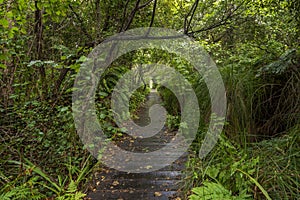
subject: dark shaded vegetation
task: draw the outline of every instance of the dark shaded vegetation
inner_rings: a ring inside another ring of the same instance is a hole
[[[192,84],[199,101],[201,115],[199,132],[191,148],[190,158],[187,163],[186,178],[182,184],[185,197],[193,199],[300,199],[300,154],[299,150],[300,94],[300,40],[299,1],[278,0],[230,1],[209,0],[205,1],[185,1],[149,0],[123,1],[119,0],[107,1],[91,0],[87,1],[33,0],[0,0],[0,142],[0,199],[82,199],[87,191],[86,184],[97,160],[90,155],[76,133],[72,113],[72,94],[74,81],[82,63],[86,60],[88,53],[109,36],[132,28],[152,26],[176,29],[192,38],[205,48],[217,64],[225,84],[227,99],[227,109],[226,124],[218,144],[204,160],[198,159],[198,152],[204,137],[210,117],[210,101],[206,85],[201,76],[197,75],[187,60],[166,52],[154,49],[136,51],[121,57],[113,63],[105,73],[99,84],[96,96],[98,118],[108,136],[115,138],[123,134],[122,129],[116,127],[110,107],[111,94],[116,83],[122,75],[138,64],[159,63],[170,65],[178,71]],[[170,129],[177,129],[180,124],[180,108],[172,91],[158,85],[158,89],[168,112],[167,124]],[[130,109],[133,117],[149,91],[139,88],[131,99]]]

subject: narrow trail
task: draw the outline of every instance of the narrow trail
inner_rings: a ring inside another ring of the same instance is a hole
[[[123,200],[155,200],[180,199],[180,195],[179,191],[180,187],[179,183],[182,179],[182,171],[184,168],[187,157],[187,154],[182,156],[170,165],[159,170],[146,173],[131,173],[123,172],[103,166],[101,169],[94,174],[93,185],[93,190],[88,194],[87,199],[96,200],[108,200],[112,199]],[[127,135],[116,141],[117,145],[127,151],[144,152],[154,151],[161,148],[173,138],[176,133],[167,131],[164,127],[159,133],[152,137],[141,139],[143,138],[133,138]],[[146,103],[139,111],[139,119],[134,122],[142,127],[150,123],[150,119],[147,112],[152,105],[161,103],[161,99],[155,91],[153,91],[149,94]],[[154,166],[157,163],[153,163]]]

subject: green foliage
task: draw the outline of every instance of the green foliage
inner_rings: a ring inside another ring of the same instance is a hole
[[[45,199],[46,196],[39,192],[36,188],[32,188],[36,183],[34,179],[36,178],[32,178],[32,179],[22,185],[18,186],[15,185],[16,180],[5,185],[3,187],[0,191],[0,199],[5,200],[10,200],[15,199],[19,200],[26,199],[32,199],[34,200]]]
[[[166,124],[169,130],[178,130],[180,123],[180,118],[179,116],[175,116],[168,114],[167,117]]]
[[[140,87],[139,89],[134,92],[130,98],[129,106],[129,110],[132,116],[134,112],[138,110],[138,107],[139,109],[141,105],[146,99],[147,94],[149,94],[150,90],[147,86],[144,90],[144,87]]]
[[[296,49],[292,49],[285,52],[285,53],[280,56],[278,60],[267,65],[259,69],[257,76],[262,76],[260,75],[268,73],[276,75],[281,75],[284,73],[285,73],[293,67],[297,61],[297,54]]]
[[[220,142],[212,151],[207,158],[201,160],[197,157],[191,157],[187,164],[185,183],[184,186],[185,190],[191,188],[194,193],[191,197],[201,199],[209,198],[209,194],[214,195],[215,199],[218,195],[231,196],[227,198],[235,199],[236,197],[264,199],[299,199],[299,166],[296,164],[299,163],[299,125],[291,129],[287,135],[274,139],[253,144],[248,144],[247,148],[242,148],[229,142],[226,138],[222,137]],[[219,191],[219,193],[213,193],[213,191]],[[215,186],[220,190],[215,190]]]
[[[25,102],[24,107],[10,109],[15,111],[6,110],[8,117],[0,122],[2,123],[1,130],[3,131],[1,147],[1,154],[3,154],[1,161],[1,171],[3,171],[3,177],[8,177],[7,181],[0,184],[5,188],[1,191],[1,195],[5,196],[10,194],[21,195],[27,195],[28,190],[31,194],[27,197],[30,199],[38,198],[42,195],[43,199],[55,195],[61,196],[68,194],[69,196],[81,194],[78,188],[83,186],[90,167],[92,162],[90,157],[86,158],[87,154],[80,142],[78,135],[76,134],[70,108],[62,104],[58,106],[54,106],[49,103],[36,101]],[[76,184],[77,188],[76,192],[67,189],[73,180]],[[39,165],[43,167],[38,167],[28,160],[34,161],[38,160]],[[21,194],[15,194],[22,187]],[[14,121],[14,127],[10,126]],[[15,195],[12,199],[18,199]],[[10,161],[12,160],[20,160],[18,161]],[[25,199],[21,197],[19,199]]]
[[[23,198],[38,199],[45,198],[44,193],[50,194],[53,192],[58,200],[78,200],[82,199],[86,195],[78,190],[79,184],[82,184],[86,178],[85,177],[91,170],[90,166],[88,163],[90,158],[89,156],[83,165],[81,169],[76,168],[78,167],[73,166],[70,158],[70,162],[67,166],[69,175],[64,178],[59,174],[56,181],[49,175],[44,172],[40,167],[38,167],[28,160],[24,158],[27,163],[22,163],[18,161],[9,161],[9,163],[19,166],[23,166],[26,171],[28,177],[35,173],[35,176],[26,181],[23,185],[19,186],[12,185],[11,186],[12,182],[7,183],[2,189],[0,194],[5,198],[10,199],[10,198],[17,199],[25,199]],[[14,184],[19,184],[16,180]],[[73,177],[77,177],[74,181]]]
[[[215,0],[200,1],[178,0],[172,1],[164,0],[158,1],[155,13],[153,11],[153,1],[125,1],[121,0],[105,1],[43,0],[36,1],[22,0],[0,0],[0,142],[1,199],[44,199],[55,195],[60,199],[80,199],[85,195],[80,192],[86,172],[84,168],[92,163],[91,159],[86,163],[88,153],[83,147],[74,127],[71,110],[71,96],[74,79],[91,48],[102,42],[106,37],[130,28],[151,26],[173,28],[193,38],[207,50],[218,65],[225,84],[228,103],[227,112],[227,124],[224,130],[225,135],[218,146],[207,159],[201,161],[197,158],[191,158],[188,163],[190,179],[186,179],[187,191],[194,187],[196,198],[224,195],[219,198],[246,198],[247,194],[263,199],[269,196],[275,199],[299,199],[299,126],[300,105],[299,100],[299,54],[299,1],[295,0],[288,1],[236,0],[223,1]],[[107,135],[114,137],[122,134],[122,130],[116,127],[110,107],[110,100],[113,89],[120,77],[135,66],[141,64],[160,63],[172,66],[192,84],[198,98],[201,112],[200,127],[193,149],[196,153],[210,118],[210,103],[209,94],[203,78],[198,76],[187,60],[162,50],[152,49],[142,49],[121,57],[107,69],[99,84],[96,96],[96,104],[98,117]],[[180,124],[180,106],[174,94],[166,88],[158,86],[158,90],[168,111],[167,124],[170,129],[176,129]],[[130,98],[124,94],[123,98],[130,101],[130,113],[124,114],[134,116],[148,91],[141,88]],[[39,164],[27,163],[25,158]],[[9,161],[14,160],[20,162],[13,164]]]
[[[107,69],[103,75],[103,77],[100,81],[99,86],[96,92],[96,109],[98,118],[102,128],[105,134],[109,137],[115,138],[113,137],[121,136],[124,131],[122,128],[118,128],[115,123],[114,114],[111,108],[111,97],[113,92],[120,94],[123,101],[125,102],[129,102],[129,113],[123,113],[124,120],[129,117],[135,118],[137,110],[145,100],[146,96],[149,92],[149,88],[139,87],[131,96],[121,91],[116,91],[115,87],[118,81],[125,73],[129,71],[129,67],[120,64],[121,60],[117,60],[113,65]]]
[[[300,173],[299,175],[300,168],[299,164],[300,160],[300,143],[299,124],[294,127],[290,129],[286,135],[261,142],[256,144],[249,150],[255,155],[260,155],[259,170],[257,173],[258,177],[257,179],[269,194],[272,199],[300,199],[300,194],[299,190],[300,186]],[[263,197],[259,199],[264,199]]]
[[[192,192],[195,194],[190,195],[189,198],[191,200],[236,200],[245,200],[249,199],[249,195],[243,194],[238,195],[240,196],[233,196],[231,191],[228,190],[218,183],[214,183],[205,181],[204,183],[203,181],[203,186],[194,188],[193,187]]]
[[[247,174],[252,175],[257,171],[257,165],[259,161],[259,158],[252,158],[244,151],[239,148],[241,147],[235,147],[229,140],[222,136],[219,143],[213,150],[208,157],[201,161],[198,157],[190,158],[190,161],[188,163],[188,168],[192,173],[187,174],[189,178],[190,176],[191,184],[196,185],[201,184],[206,181],[211,181],[223,186],[234,194],[239,194],[243,196],[245,194],[249,194],[252,190],[253,184],[241,171],[245,171]]]
[[[166,109],[170,116],[169,118],[175,118],[179,116],[180,112],[180,106],[178,101],[175,95],[172,91],[165,87],[161,86],[159,86],[158,91],[160,95],[163,100],[163,105]]]
[[[258,184],[260,183],[256,181],[258,180],[256,180],[247,173],[241,170],[237,170],[239,171],[246,175],[262,192],[266,198],[266,199],[271,200],[271,199],[268,193],[261,185],[262,184]]]

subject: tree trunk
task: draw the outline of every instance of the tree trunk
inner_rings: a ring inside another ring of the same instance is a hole
[[[35,28],[36,46],[36,60],[42,60],[43,58],[43,32],[42,15],[43,11],[38,7],[38,0],[35,0]],[[43,101],[47,96],[48,92],[48,88],[46,80],[46,71],[44,66],[43,65],[38,67],[38,70],[40,74],[40,78],[42,85],[42,90],[40,96]]]

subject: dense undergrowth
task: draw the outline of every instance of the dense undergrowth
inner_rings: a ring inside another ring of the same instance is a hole
[[[201,117],[199,133],[191,148],[192,154],[187,163],[186,178],[183,182],[183,192],[186,198],[193,199],[300,199],[300,177],[299,170],[300,154],[299,150],[300,96],[300,74],[299,67],[300,59],[299,50],[293,49],[284,51],[277,57],[263,55],[261,59],[255,51],[256,57],[252,59],[253,48],[243,46],[241,51],[249,50],[243,57],[232,55],[229,60],[224,62],[220,68],[225,85],[228,104],[227,108],[226,123],[219,142],[212,152],[203,161],[199,158],[198,153],[205,135],[210,117],[210,102],[208,90],[203,79],[193,77],[194,90],[199,98],[201,111]],[[167,124],[174,129],[179,128],[180,118],[180,108],[175,96],[171,91],[161,86],[159,90],[169,113]],[[186,75],[190,77],[194,73],[191,69]],[[236,63],[232,64],[235,59],[240,60]]]
[[[228,99],[226,123],[223,133],[217,145],[209,155],[203,160],[198,158],[198,152],[204,137],[207,123],[211,113],[209,112],[210,102],[207,89],[201,77],[191,75],[195,71],[183,60],[178,60],[173,54],[163,59],[172,61],[173,66],[185,76],[189,78],[200,101],[201,117],[199,133],[191,149],[191,155],[187,163],[186,177],[183,182],[183,190],[185,198],[199,199],[300,199],[299,154],[299,98],[299,53],[293,49],[283,53],[275,59],[263,62],[264,66],[256,69],[252,69],[251,60],[247,70],[240,66],[225,65],[220,68],[224,81]],[[66,96],[56,101],[38,100],[22,102],[6,109],[1,109],[1,115],[6,117],[1,118],[1,155],[3,155],[0,168],[1,188],[0,194],[2,199],[42,199],[46,198],[67,199],[80,199],[84,197],[87,187],[87,182],[96,160],[92,158],[84,147],[75,129],[70,105],[72,97]],[[109,70],[100,84],[99,89],[95,96],[98,118],[107,136],[114,140],[123,134],[121,129],[116,127],[110,105],[112,89],[120,77],[130,69],[120,65]],[[168,112],[167,125],[170,129],[177,129],[180,125],[180,110],[178,102],[172,92],[165,87],[157,86]],[[141,87],[130,98],[130,110],[133,118],[137,116],[135,112],[144,100],[149,90]],[[153,51],[152,55],[162,53]],[[128,100],[128,96],[124,96],[124,100]]]
[[[200,131],[192,149],[192,155],[187,163],[186,178],[183,184],[183,190],[186,196],[193,200],[200,199],[300,199],[300,175],[300,159],[299,116],[300,110],[299,97],[299,54],[294,50],[289,50],[273,61],[258,70],[249,69],[245,71],[226,67],[222,70],[227,91],[228,105],[226,124],[218,144],[206,158],[202,160],[198,157],[198,152],[202,143],[206,128]]]
[[[1,199],[44,199],[47,197],[55,196],[67,199],[77,199],[84,194],[78,191],[83,185],[91,168],[92,160],[87,151],[83,149],[81,142],[75,131],[71,109],[69,106],[56,106],[52,107],[50,103],[34,101],[36,102],[28,102],[20,108],[12,108],[13,112],[9,112],[10,110],[3,111],[2,115],[5,114],[6,118],[2,118],[3,125],[1,127],[2,136],[1,141],[1,155],[4,155],[1,160],[0,175],[2,184],[0,195]]]
[[[33,102],[26,102],[24,106],[19,108],[11,108],[11,110],[2,110],[1,115],[6,117],[1,120],[2,125],[0,129],[2,133],[0,150],[2,155],[0,169],[0,180],[1,186],[0,195],[0,199],[43,199],[47,198],[64,199],[82,199],[86,194],[90,174],[96,161],[85,148],[76,132],[73,120],[70,104],[65,102],[57,102],[58,104],[54,106],[49,102],[43,101],[43,103],[37,101]],[[110,110],[110,99],[109,91],[96,94],[98,111],[98,118],[107,137],[113,139],[123,134],[122,132],[114,123],[113,118],[113,114]],[[130,103],[130,110],[134,114],[139,105],[143,102],[148,91],[141,89],[134,93],[133,96],[139,96]],[[67,105],[59,105],[59,103],[65,104]]]
[[[185,198],[196,199],[300,199],[300,157],[299,153],[300,93],[299,11],[300,5],[298,0],[272,0],[268,1],[256,0],[234,0],[222,1],[218,0],[194,1],[168,0],[132,1],[114,0],[110,1],[36,0],[0,1],[0,179],[0,199],[83,199],[87,189],[86,183],[96,161],[85,148],[76,132],[72,114],[72,95],[74,80],[89,52],[109,36],[136,27],[156,26],[175,29],[187,35],[205,48],[218,66],[226,88],[227,104],[226,124],[218,144],[208,156],[201,161],[197,156],[211,116],[209,93],[203,78],[196,73],[187,60],[162,50],[152,49],[143,49],[118,58],[103,75],[95,96],[98,118],[107,136],[114,140],[124,133],[114,122],[110,104],[112,90],[121,76],[141,64],[159,63],[171,66],[179,72],[191,83],[200,103],[200,127],[196,138],[191,148],[191,155],[187,163],[186,178],[183,182],[183,191]],[[169,89],[158,85],[157,88],[164,101],[164,105],[168,113],[166,126],[175,130],[180,126],[180,108],[175,96]],[[130,110],[133,117],[137,117],[135,113],[149,91],[141,87],[131,98],[125,95],[124,100],[130,99]],[[175,85],[177,80],[171,80]]]
[[[202,160],[198,158],[197,152],[193,153],[188,162],[186,167],[186,177],[184,183],[184,190],[191,200],[198,199],[299,199],[300,195],[299,190],[300,185],[299,164],[299,151],[300,145],[299,126],[295,126],[286,134],[280,137],[251,144],[248,144],[247,148],[238,145],[224,136],[222,136],[218,144],[210,154],[209,156]],[[193,188],[191,192],[190,194],[190,188]]]

